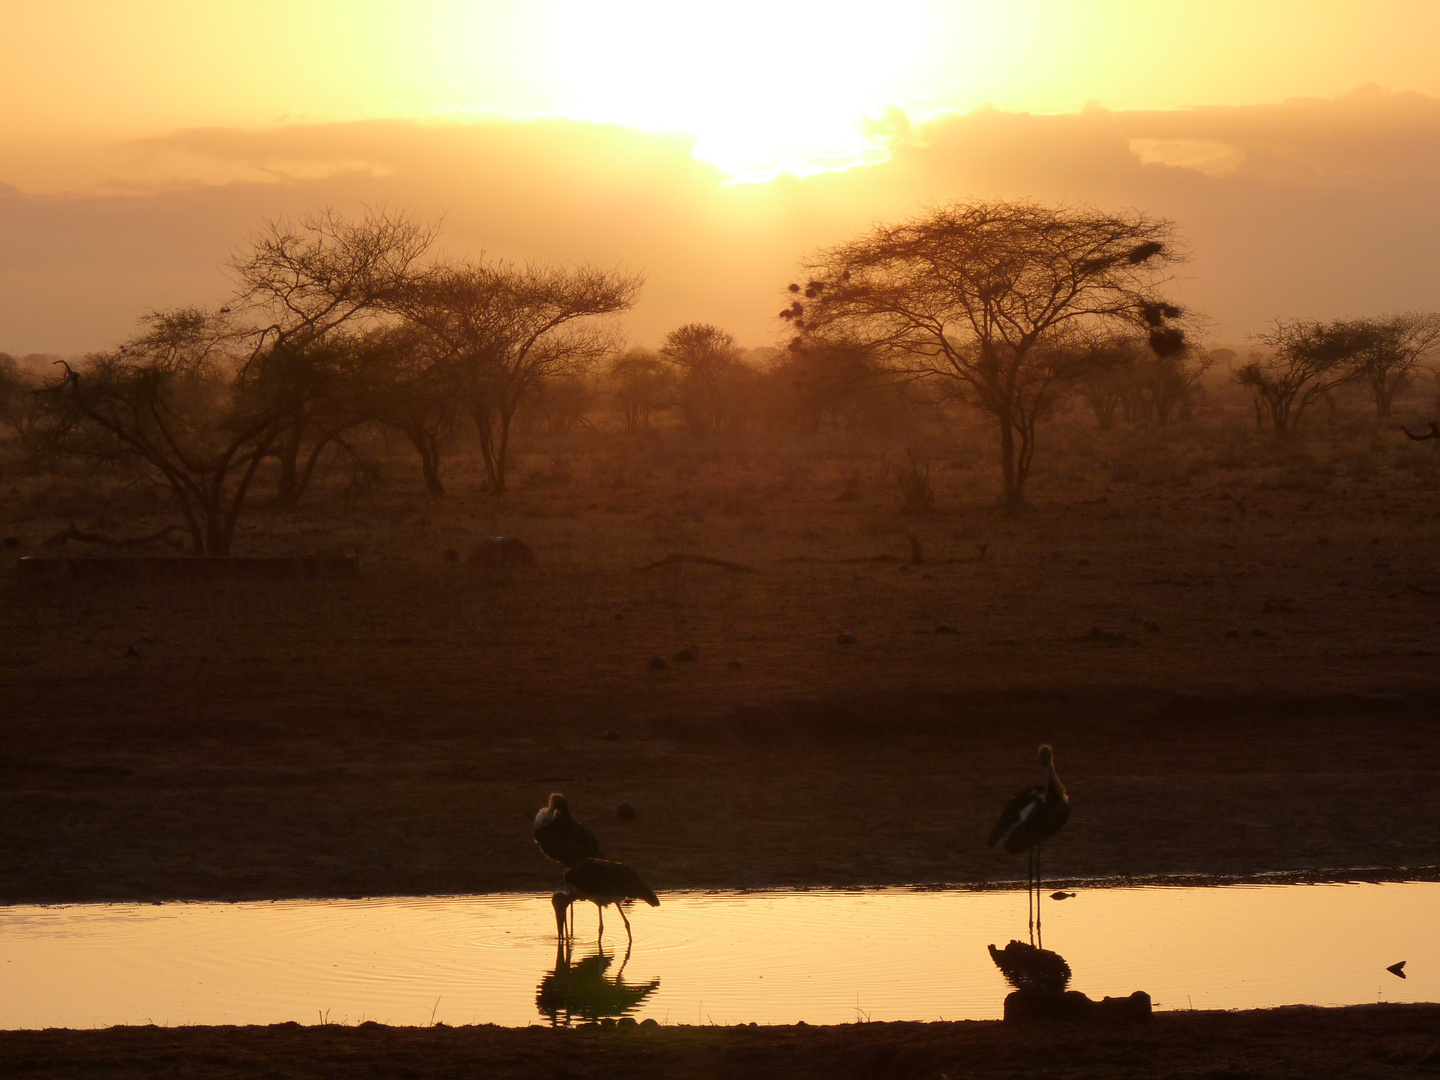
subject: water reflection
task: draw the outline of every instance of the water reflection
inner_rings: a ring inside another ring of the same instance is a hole
[[[588,917],[573,957],[557,956],[556,921],[546,894],[213,904],[0,906],[0,1028],[79,1027],[128,1023],[266,1024],[291,1020],[312,1023],[326,1011],[333,1022],[526,1024],[575,1017],[597,1016],[643,990],[628,1013],[663,1023],[776,1023],[999,1018],[1008,986],[986,949],[1020,935],[1018,888],[1012,891],[887,890],[666,894],[663,906],[652,910],[628,962],[617,933],[606,937],[604,959],[597,961]],[[1074,972],[1070,988],[1092,999],[1149,990],[1157,1009],[1221,1009],[1284,1005],[1440,1000],[1440,936],[1429,931],[1440,904],[1440,882],[1387,884],[1086,889],[1075,899],[1046,905],[1047,945],[1057,946]],[[573,986],[599,989],[582,1003]],[[1386,969],[1404,959],[1404,980]]]
[[[643,983],[626,984],[622,978],[632,952],[627,948],[619,967],[611,979],[605,976],[614,959],[601,951],[573,962],[571,947],[563,939],[558,942],[554,966],[542,979],[535,992],[535,1004],[540,1014],[549,1018],[552,1026],[569,1026],[576,1021],[592,1023],[607,1017],[619,1017],[633,1012],[661,986],[658,976]]]

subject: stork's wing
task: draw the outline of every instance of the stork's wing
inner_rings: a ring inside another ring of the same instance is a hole
[[[621,863],[599,859],[587,858],[578,861],[566,870],[564,878],[567,883],[584,894],[592,896],[612,896],[643,900],[651,906],[659,906],[659,900],[633,869]]]
[[[561,819],[553,819],[546,823],[537,825],[534,831],[534,839],[548,857],[566,866],[570,866],[582,859],[597,857],[600,853],[598,841],[592,832],[574,822]]]
[[[987,840],[988,846],[993,846],[999,841],[1007,837],[1033,813],[1044,797],[1045,790],[1043,786],[1037,786],[1018,793],[1008,801]]]

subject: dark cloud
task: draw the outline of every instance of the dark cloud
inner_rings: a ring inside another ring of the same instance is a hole
[[[628,325],[635,340],[652,342],[681,321],[704,320],[728,326],[748,344],[773,340],[775,298],[801,254],[931,203],[972,196],[1066,200],[1110,208],[1132,207],[1175,219],[1194,257],[1176,286],[1181,298],[1211,315],[1219,335],[1237,339],[1278,317],[1335,315],[1436,306],[1440,274],[1440,100],[1367,88],[1338,99],[1156,112],[1112,112],[1093,107],[1076,114],[1039,116],[987,109],[917,125],[887,121],[893,159],[885,164],[758,185],[728,184],[715,168],[692,158],[690,141],[617,127],[556,120],[525,123],[425,123],[397,121],[291,126],[265,131],[195,129],[124,147],[130,173],[153,178],[86,194],[36,195],[0,184],[0,347],[16,352],[97,348],[128,332],[144,309],[221,298],[229,286],[219,264],[263,218],[331,206],[351,212],[378,203],[444,219],[442,246],[448,254],[589,262],[646,271],[649,284]],[[191,177],[157,184],[153,176]]]

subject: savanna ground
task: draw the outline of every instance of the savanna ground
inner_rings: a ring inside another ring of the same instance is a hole
[[[1168,427],[1097,432],[1078,415],[1046,428],[1028,512],[999,512],[986,429],[938,437],[918,450],[931,464],[935,509],[907,512],[899,494],[905,444],[835,436],[695,442],[678,433],[631,438],[587,432],[522,439],[516,491],[488,498],[462,455],[447,462],[448,497],[424,498],[415,464],[398,452],[370,476],[337,471],[295,509],[253,504],[236,554],[359,552],[358,580],[37,586],[7,572],[0,584],[0,684],[6,704],[0,758],[0,902],[340,896],[554,888],[558,875],[529,840],[529,821],[550,790],[564,790],[611,855],[636,865],[656,889],[1014,880],[1023,866],[982,843],[1003,798],[1036,778],[1035,745],[1050,740],[1076,810],[1064,835],[1047,848],[1047,877],[1068,878],[1265,872],[1427,874],[1440,862],[1440,625],[1440,448],[1344,416],[1284,446],[1251,433],[1241,412]],[[1051,1075],[1128,1076],[1234,1067],[1227,1075],[1396,1075],[1436,1065],[1433,1009],[1158,1018],[1141,1032],[1043,1037],[963,1025],[613,1035],[553,1035],[468,1028],[435,1032],[248,1030],[0,1035],[6,1075],[242,1075],[447,1075],[483,1063],[521,1075],[598,1075],[612,1061],[637,1075],[854,1074],[859,1050],[925,1044],[913,1067],[878,1061],[859,1075],[1032,1074],[1038,1039]],[[9,555],[54,553],[41,542],[73,521],[121,536],[151,532],[172,520],[148,498],[92,479],[8,473],[0,522]],[[538,555],[537,568],[496,575],[469,568],[464,557],[485,536],[519,535]],[[750,566],[646,566],[676,551]],[[698,661],[670,660],[694,644]]]

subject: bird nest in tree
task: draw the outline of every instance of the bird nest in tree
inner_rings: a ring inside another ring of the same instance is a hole
[[[1057,996],[1064,993],[1071,977],[1069,965],[1061,955],[1013,939],[1003,950],[997,950],[993,944],[989,946],[990,955],[1008,982],[1020,992]]]

